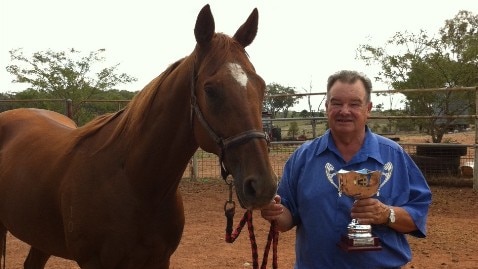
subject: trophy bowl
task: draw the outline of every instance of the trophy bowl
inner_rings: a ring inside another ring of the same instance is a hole
[[[367,169],[362,169],[357,171],[351,171],[341,170],[337,172],[339,193],[342,193],[355,199],[362,199],[369,198],[378,193],[381,184],[382,171],[371,171]],[[372,230],[371,225],[360,225],[357,219],[352,219],[347,228],[347,235],[343,235],[338,244],[339,247],[346,251],[377,251],[382,249],[379,238],[372,235]]]

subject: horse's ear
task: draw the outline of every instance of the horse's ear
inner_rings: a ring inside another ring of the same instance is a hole
[[[195,37],[197,42],[199,45],[203,45],[209,43],[213,36],[215,31],[215,23],[211,11],[209,4],[208,4],[203,7],[199,13],[197,18],[196,23],[194,30]]]
[[[250,15],[245,23],[238,29],[234,35],[234,39],[238,41],[244,47],[245,47],[251,44],[255,37],[257,33],[258,27],[258,12],[257,8],[255,8]]]

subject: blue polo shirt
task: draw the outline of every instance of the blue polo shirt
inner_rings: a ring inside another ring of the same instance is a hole
[[[294,152],[286,163],[281,181],[279,185],[278,193],[282,198],[282,204],[291,211],[296,229],[296,261],[295,268],[306,269],[331,268],[335,269],[344,268],[360,269],[387,268],[402,266],[411,260],[411,250],[404,234],[398,232],[384,225],[372,225],[372,233],[380,238],[382,250],[378,251],[358,252],[345,252],[337,246],[341,236],[347,234],[347,225],[351,222],[350,212],[354,199],[343,195],[339,197],[337,177],[333,174],[341,169],[350,170],[358,170],[363,169],[384,171],[381,179],[382,185],[376,198],[386,205],[399,206],[408,212],[418,228],[410,234],[417,237],[426,237],[426,220],[431,198],[431,192],[422,173],[402,147],[393,141],[373,133],[366,126],[366,134],[363,146],[360,150],[349,162],[345,162],[336,147],[329,131],[320,137],[305,143]]]

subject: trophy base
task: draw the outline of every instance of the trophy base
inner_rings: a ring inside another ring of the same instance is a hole
[[[347,236],[342,236],[341,239],[337,245],[343,250],[347,252],[351,252],[372,251],[380,251],[382,248],[380,241],[378,237],[355,238],[350,238]]]

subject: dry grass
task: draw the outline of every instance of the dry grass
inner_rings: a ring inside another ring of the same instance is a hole
[[[475,130],[470,131],[455,133],[445,134],[442,140],[443,143],[448,143],[471,144],[475,144]],[[405,143],[431,143],[431,136],[424,134],[397,134],[392,137],[400,137],[400,142]]]

